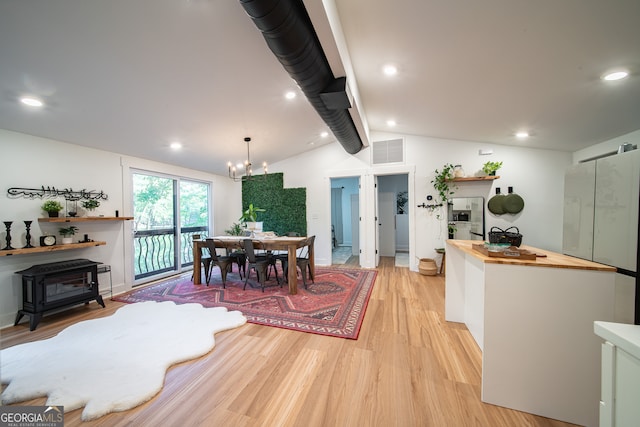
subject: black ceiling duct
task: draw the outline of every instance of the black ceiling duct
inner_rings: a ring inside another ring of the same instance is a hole
[[[335,79],[306,10],[301,0],[240,0],[240,3],[262,33],[266,43],[306,96],[316,110],[348,153],[355,154],[363,148],[363,144],[351,116],[347,110],[351,106],[350,95],[346,86],[346,79]]]

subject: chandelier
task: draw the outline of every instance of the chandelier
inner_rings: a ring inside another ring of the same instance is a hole
[[[253,178],[252,165],[250,158],[250,151],[249,147],[251,139],[250,137],[245,137],[244,140],[247,144],[247,158],[244,162],[244,164],[238,164],[237,166],[233,166],[231,162],[228,162],[228,172],[229,178],[235,181],[249,180]],[[267,163],[263,162],[262,166],[265,176],[267,173]],[[241,169],[244,168],[244,174],[237,175],[240,173],[239,169]]]

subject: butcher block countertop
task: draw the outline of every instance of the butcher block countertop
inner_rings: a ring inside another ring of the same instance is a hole
[[[531,266],[558,268],[589,270],[615,272],[617,268],[585,260],[578,258],[557,253],[524,245],[520,245],[520,249],[524,249],[539,255],[547,255],[542,257],[538,257],[534,260],[526,260],[487,256],[473,249],[472,245],[482,243],[482,241],[466,240],[456,240],[448,239],[447,244],[459,249],[466,253],[470,254],[486,263],[497,264],[505,264]]]

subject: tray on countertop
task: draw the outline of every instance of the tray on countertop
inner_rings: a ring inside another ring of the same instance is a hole
[[[547,255],[542,254],[540,255],[530,251],[513,246],[508,249],[504,251],[491,251],[486,248],[483,244],[472,244],[472,249],[477,251],[481,253],[486,256],[500,258],[510,259],[531,260],[536,260],[539,255],[543,257]]]

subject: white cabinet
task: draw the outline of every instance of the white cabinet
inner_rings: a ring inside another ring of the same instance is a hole
[[[563,253],[583,259],[592,260],[593,256],[593,233],[595,186],[595,161],[571,166],[565,173],[565,184],[563,219]]]
[[[565,176],[564,216],[563,223],[563,253],[635,272],[638,229],[638,195],[640,191],[640,149],[623,153],[573,166],[567,169]]]
[[[465,210],[470,210],[470,207],[469,198],[453,198],[453,209],[454,211]]]
[[[636,254],[638,230],[638,200],[640,177],[640,150],[632,151],[597,160],[596,165],[595,209],[593,229],[594,244],[593,249],[593,261],[626,269],[632,271],[636,271]]]
[[[638,402],[640,394],[640,326],[616,323],[595,321],[594,330],[596,334],[605,340],[602,347],[601,390],[600,413],[600,427],[635,427],[640,425],[640,406]]]

